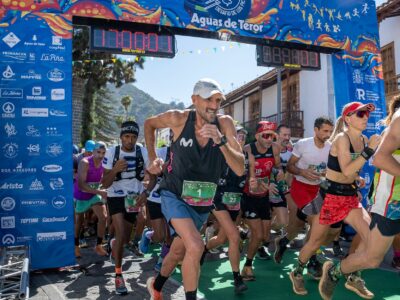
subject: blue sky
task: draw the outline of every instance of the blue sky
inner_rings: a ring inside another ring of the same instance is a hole
[[[144,66],[144,70],[138,69],[136,73],[136,81],[135,85],[152,96],[157,100],[166,103],[173,101],[183,102],[186,106],[191,103],[191,97],[193,86],[198,79],[205,77],[211,77],[219,82],[226,93],[244,84],[269,71],[267,67],[259,67],[256,65],[255,50],[255,46],[253,45],[224,42],[217,40],[177,36],[177,47],[178,51],[174,59],[161,58],[152,58],[147,57]],[[377,5],[382,4],[386,0],[376,0]]]

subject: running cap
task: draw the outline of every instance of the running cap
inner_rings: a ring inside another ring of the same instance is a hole
[[[365,104],[364,104],[360,102],[350,102],[343,107],[342,113],[342,117],[348,116],[350,114],[360,110],[366,110],[370,112],[374,111],[375,109],[375,105],[371,103]]]
[[[277,124],[275,122],[265,121],[261,121],[257,124],[256,129],[256,134],[259,133],[263,132],[268,131],[275,133],[275,132],[277,128]]]
[[[124,135],[122,134],[130,133],[138,135],[139,133],[139,128],[138,124],[134,121],[126,121],[122,123],[121,128],[120,136]]]
[[[197,81],[197,82],[194,87],[193,91],[193,95],[198,95],[204,99],[206,99],[218,93],[222,94],[222,96],[225,101],[225,97],[219,84],[219,83],[212,79],[208,78],[204,78]]]
[[[244,127],[240,125],[238,125],[235,127],[237,133],[238,132],[240,131],[245,132],[243,133],[248,134],[248,131],[244,129]]]
[[[104,142],[100,141],[96,142],[93,150],[102,149],[107,149],[106,144]]]
[[[95,146],[95,142],[92,140],[87,140],[85,144],[85,151],[88,152],[93,152]]]

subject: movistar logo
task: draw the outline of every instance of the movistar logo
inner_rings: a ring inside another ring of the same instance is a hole
[[[186,140],[185,138],[181,138],[180,142],[180,146],[187,147],[192,147],[193,145],[193,139]]]

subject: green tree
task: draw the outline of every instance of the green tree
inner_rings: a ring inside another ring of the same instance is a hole
[[[128,110],[132,102],[132,97],[128,95],[127,95],[123,97],[122,96],[121,103],[124,108],[126,116],[125,119],[128,119]]]
[[[144,59],[138,56],[134,61],[123,61],[117,58],[112,53],[104,53],[90,52],[89,45],[89,28],[86,26],[78,26],[74,28],[73,51],[73,80],[85,80],[85,90],[83,98],[82,125],[82,131],[81,138],[82,142],[92,138],[95,133],[94,127],[95,123],[107,125],[106,120],[100,120],[105,116],[96,114],[94,109],[96,94],[99,90],[105,87],[107,83],[113,83],[116,87],[120,87],[124,84],[136,81],[134,75],[136,66],[143,69]],[[97,106],[102,100],[98,98]]]

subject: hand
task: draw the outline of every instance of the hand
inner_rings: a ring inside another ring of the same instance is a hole
[[[279,194],[279,191],[276,184],[274,183],[270,183],[268,189],[269,187],[269,190],[271,193],[276,195]]]
[[[161,175],[163,166],[164,165],[164,161],[160,158],[156,158],[155,160],[150,162],[148,167],[147,170],[151,175]]]
[[[147,196],[145,192],[143,192],[139,195],[138,196],[136,200],[136,207],[144,206],[146,204],[147,200]]]
[[[366,186],[366,182],[364,178],[359,176],[357,179],[356,177],[356,181],[359,188],[364,188]]]
[[[282,169],[279,169],[279,171],[276,177],[276,180],[279,181],[283,180],[285,179],[285,175]]]
[[[119,159],[115,164],[113,168],[114,169],[119,173],[126,170],[128,166],[128,164],[126,160],[124,159]]]
[[[376,149],[380,143],[382,139],[382,136],[380,135],[375,134],[371,136],[368,143],[368,147],[374,150],[376,150]]]
[[[257,179],[253,177],[250,177],[249,181],[249,185],[250,189],[255,190],[253,189],[257,189],[258,183],[257,184]]]
[[[307,179],[307,180],[314,181],[319,180],[320,178],[320,174],[318,172],[308,169],[302,169],[300,173],[300,175]]]
[[[215,144],[220,144],[221,142],[222,133],[218,130],[217,126],[213,124],[206,124],[199,130],[199,134],[203,137],[207,138],[211,138]]]

